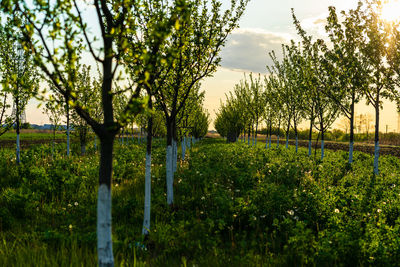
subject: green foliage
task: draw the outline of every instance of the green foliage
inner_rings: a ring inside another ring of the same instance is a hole
[[[251,147],[241,144],[224,144],[219,140],[205,140],[191,150],[187,163],[182,163],[175,176],[176,200],[173,209],[165,204],[165,142],[156,140],[153,147],[152,188],[152,228],[147,241],[142,240],[140,223],[143,215],[144,164],[145,146],[132,145],[119,147],[115,149],[113,191],[113,236],[116,261],[131,264],[135,253],[138,261],[151,265],[180,264],[183,260],[195,264],[216,265],[228,262],[237,265],[259,264],[282,265],[328,265],[333,262],[345,265],[394,265],[399,261],[398,245],[400,241],[399,178],[395,175],[400,170],[400,160],[391,156],[382,158],[380,176],[372,175],[371,156],[355,151],[355,161],[351,168],[347,163],[347,153],[327,151],[324,162],[311,160],[303,148],[296,154],[294,148],[284,149],[266,149],[261,146]],[[95,257],[93,247],[95,240],[95,191],[97,186],[98,154],[88,153],[86,157],[72,156],[68,158],[59,156],[53,160],[43,152],[51,148],[42,146],[22,151],[22,164],[15,169],[13,151],[0,149],[0,220],[4,245],[0,245],[0,259],[4,262],[38,262],[45,250],[49,250],[48,260],[60,262],[70,255],[82,255],[90,263]],[[33,248],[29,257],[26,252],[27,246]]]

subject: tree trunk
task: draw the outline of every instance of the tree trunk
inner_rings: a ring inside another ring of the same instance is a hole
[[[248,145],[250,145],[250,141],[251,129],[249,125],[248,130]]]
[[[167,119],[166,125],[167,123],[167,138],[166,159],[166,177],[167,197],[167,204],[171,205],[172,203],[173,205],[173,181],[174,177],[173,168],[173,152],[172,145],[173,141],[172,132],[172,128],[171,121]]]
[[[324,130],[322,122],[321,124],[321,160],[325,159],[324,158]]]
[[[314,121],[313,116],[314,116],[313,112],[314,112],[312,108],[310,121],[309,136],[308,152],[308,156],[311,157],[312,149],[312,132]]]
[[[185,160],[186,144],[186,136],[184,136],[181,143],[182,161],[183,159],[183,161]]]
[[[148,120],[148,129],[147,142],[146,153],[145,176],[145,193],[144,214],[144,218],[143,223],[142,234],[145,235],[149,234],[150,229],[150,225],[151,203],[151,164],[152,142],[152,132],[153,120],[151,116],[150,116]],[[149,104],[149,108],[151,109],[153,105]]]
[[[56,130],[54,125],[53,133],[52,148],[52,158],[54,158],[55,150],[55,134]]]
[[[17,134],[16,143],[16,163],[19,164],[20,162],[20,117],[19,102],[19,98],[17,95],[16,100],[16,136]]]
[[[295,133],[296,145],[295,144],[296,148],[296,153],[298,153],[298,135],[297,124],[295,120],[294,123],[294,129]]]
[[[379,100],[379,95],[378,93],[377,98],[375,110],[375,117],[376,115],[375,122],[375,140],[374,159],[374,173],[375,175],[379,174],[379,149],[380,151],[379,142]]]
[[[66,116],[67,114],[67,130],[66,128],[67,134],[67,156],[71,155],[70,154],[70,116],[68,99],[67,97],[67,102],[66,106],[67,105],[66,109],[67,113]]]
[[[257,144],[257,136],[258,126],[258,122],[256,122],[255,136],[255,147]]]
[[[354,137],[354,116],[355,112],[354,107],[355,97],[354,92],[352,96],[352,101],[350,109],[351,109],[350,120],[350,135],[349,152],[349,162],[350,164],[353,163],[353,155]]]
[[[281,118],[279,118],[278,122],[277,137],[277,148],[279,148],[279,142],[280,132],[280,128]]]
[[[114,136],[111,136],[100,138],[101,144],[100,164],[99,173],[99,187],[98,191],[97,214],[97,234],[98,266],[113,266],[114,264],[112,245],[111,212],[111,189],[112,167]]]
[[[290,122],[288,122],[288,124],[286,132],[286,149],[288,149],[289,138],[290,128]]]
[[[272,121],[270,121],[269,130],[269,148],[271,148],[271,144],[272,132]]]

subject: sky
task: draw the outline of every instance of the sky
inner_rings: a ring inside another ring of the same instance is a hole
[[[251,0],[240,22],[240,28],[235,30],[228,39],[226,45],[221,52],[222,61],[221,65],[213,76],[202,81],[202,88],[205,92],[205,105],[213,120],[221,100],[225,101],[225,94],[232,90],[235,84],[239,82],[249,72],[266,74],[266,65],[272,65],[268,53],[274,50],[279,53],[282,43],[288,43],[291,39],[298,40],[292,21],[291,8],[293,8],[297,17],[306,31],[317,38],[324,37],[324,20],[328,13],[328,6],[335,6],[337,10],[346,10],[357,7],[357,0]],[[381,131],[386,131],[386,124],[389,131],[398,131],[397,114],[395,104],[385,101],[383,110],[381,114]],[[48,119],[37,106],[37,101],[31,101],[27,108],[26,114],[28,122],[39,124],[48,123]],[[373,108],[365,105],[363,100],[356,108],[357,114],[374,114]],[[225,8],[230,7],[230,0],[221,0]],[[302,123],[302,127],[306,128],[308,123]],[[215,128],[211,122],[210,129]]]

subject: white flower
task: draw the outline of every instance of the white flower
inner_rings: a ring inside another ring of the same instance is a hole
[[[118,187],[119,185],[120,184],[115,184],[115,187]]]
[[[69,202],[68,207],[72,207],[72,203],[71,205]]]
[[[288,210],[287,213],[292,216],[294,215],[294,211],[292,210]]]
[[[339,209],[336,208],[334,211],[336,213],[340,213]]]
[[[379,214],[382,210],[381,209],[377,209],[377,211]]]
[[[69,228],[71,231],[73,227],[70,223]]]
[[[75,202],[74,205],[77,206],[78,206],[78,202]]]

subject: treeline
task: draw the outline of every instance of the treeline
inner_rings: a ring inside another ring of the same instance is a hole
[[[233,142],[242,134],[256,137],[259,123],[263,120],[267,126],[269,138],[271,138],[273,128],[282,129],[288,143],[289,133],[293,129],[295,140],[299,137],[298,125],[304,121],[309,121],[308,139],[309,143],[309,154],[311,154],[311,141],[313,137],[313,130],[317,130],[321,145],[321,160],[324,156],[324,145],[325,135],[335,120],[341,115],[347,118],[350,126],[349,141],[349,164],[353,162],[353,152],[355,116],[355,103],[366,100],[367,104],[373,106],[375,111],[375,127],[374,140],[375,144],[374,173],[378,175],[379,141],[379,120],[384,98],[393,101],[400,107],[399,95],[400,75],[400,31],[399,22],[388,22],[380,18],[382,1],[359,1],[357,8],[339,14],[334,7],[330,7],[325,27],[327,40],[313,38],[305,32],[292,9],[293,21],[302,42],[297,43],[293,40],[288,44],[282,44],[282,59],[278,59],[274,51],[269,53],[273,62],[273,66],[267,66],[268,76],[254,78],[252,74],[241,81],[227,97],[226,103],[221,104],[214,126],[220,134],[227,137],[228,141]],[[278,142],[281,134],[277,134]]]

